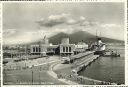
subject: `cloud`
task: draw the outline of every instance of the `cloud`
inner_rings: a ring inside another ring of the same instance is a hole
[[[71,25],[79,23],[77,21],[73,19],[70,19],[66,21],[66,24]]]
[[[65,24],[66,25],[74,25],[79,24],[81,26],[89,26],[87,27],[91,26],[94,26],[98,25],[98,22],[96,22],[85,20],[87,19],[83,16],[76,17],[75,19],[71,17],[73,16],[71,14],[67,14],[63,13],[64,14],[54,15],[50,15],[50,16],[46,18],[42,18],[38,21],[36,22],[42,27],[53,27],[59,25]]]
[[[69,34],[73,33],[77,31],[85,31],[90,33],[94,35],[96,34],[96,31],[100,33],[97,34],[100,35],[101,33],[102,37],[106,37],[111,38],[123,40],[124,31],[123,33],[122,29],[123,29],[121,25],[114,23],[102,23],[98,21],[94,20],[96,21],[92,20],[88,20],[83,16],[78,16],[74,18],[73,17],[72,15],[68,14],[69,15],[63,14],[59,15],[54,15],[47,17],[49,18],[43,19],[43,23],[46,19],[51,21],[48,22],[52,24],[55,23],[57,23],[52,26],[47,26],[43,24],[42,26],[45,26],[47,30],[48,33],[49,31],[51,35],[61,32],[67,33]],[[56,25],[60,25],[61,26],[56,26]],[[51,36],[48,34],[47,32],[48,36]],[[119,31],[122,33],[117,32]],[[58,22],[55,22],[56,21]],[[62,25],[63,24],[65,25]],[[54,26],[56,27],[53,27]],[[114,34],[115,33],[117,34]],[[119,37],[120,36],[122,37]]]
[[[51,15],[45,18],[41,18],[38,22],[37,20],[38,25],[39,23],[40,29],[28,29],[30,30],[24,29],[4,29],[3,35],[4,37],[4,44],[18,44],[34,42],[41,39],[46,35],[48,37],[50,37],[58,33],[63,32],[69,34],[71,34],[78,31],[83,31],[88,32],[94,35],[96,34],[96,30],[97,30],[102,33],[102,37],[106,37],[111,38],[123,40],[123,36],[124,32],[122,30],[123,28],[119,25],[113,23],[107,24],[109,23],[103,23],[105,24],[98,22],[100,21],[92,21],[94,20],[88,21],[84,16],[80,16],[73,18],[73,16],[69,14],[63,14],[65,13],[58,15]]]
[[[66,14],[64,13],[60,15],[52,15],[47,18],[43,19],[45,18],[43,18],[40,20],[36,22],[41,26],[47,27],[51,27],[61,24],[66,23],[68,20],[68,18],[70,14]]]
[[[84,21],[80,23],[80,26],[92,27],[96,26],[94,27],[99,26],[99,22],[91,21]]]
[[[15,29],[5,29],[3,32],[3,36],[6,37],[12,36],[16,34],[17,32],[17,30]]]
[[[84,22],[85,18],[86,17],[81,16],[80,15],[80,20],[83,20]]]
[[[38,30],[39,31],[21,31],[24,29],[15,30],[17,29],[4,29],[3,36],[4,36],[3,39],[3,43],[6,44],[19,44],[28,43],[36,41],[40,39],[44,36],[44,32],[43,34],[42,32]]]
[[[63,13],[64,14],[54,15],[50,15],[50,16],[46,18],[42,18],[38,21],[36,22],[42,27],[52,27],[63,24],[68,25],[73,25],[78,24],[85,21],[85,17],[81,16],[79,18],[75,19],[73,19],[71,14],[67,14]]]
[[[121,27],[119,25],[115,24],[102,24],[101,27],[109,27],[107,28],[112,27]]]

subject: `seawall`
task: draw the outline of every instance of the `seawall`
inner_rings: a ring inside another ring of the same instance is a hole
[[[77,73],[82,70],[93,62],[100,57],[98,56],[100,55],[94,55],[90,57],[86,59],[85,59],[80,62],[76,64],[76,68],[74,69]]]
[[[86,80],[84,81],[89,81],[93,84],[96,84],[99,85],[97,84],[102,85],[100,84],[105,85],[116,85],[116,83],[112,83],[98,80],[92,79],[87,77],[81,76],[78,75],[78,72],[82,71],[84,69],[92,63],[96,61],[95,60],[99,58],[101,56],[97,55],[94,55],[94,52],[91,52],[87,54],[84,53],[83,55],[81,54],[82,55],[78,57],[80,58],[76,58],[79,60],[74,61],[75,65],[74,63],[75,66],[72,70],[73,73],[77,75],[77,77],[81,79],[81,81]]]

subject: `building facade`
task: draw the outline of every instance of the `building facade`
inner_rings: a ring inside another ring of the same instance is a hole
[[[60,55],[63,56],[68,56],[74,54],[75,46],[74,44],[70,44],[69,42],[69,38],[63,38],[59,47],[60,49],[59,48],[60,52]]]

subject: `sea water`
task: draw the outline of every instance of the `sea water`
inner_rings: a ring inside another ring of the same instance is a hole
[[[102,81],[106,81],[113,82],[119,84],[124,84],[125,82],[125,59],[124,55],[125,53],[124,46],[108,46],[106,47],[112,50],[117,51],[119,54],[120,52],[121,57],[101,57],[98,59],[85,69],[83,71],[79,72],[79,76],[80,75],[94,79],[100,80]]]

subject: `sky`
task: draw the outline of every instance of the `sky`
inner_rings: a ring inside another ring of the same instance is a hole
[[[120,40],[124,40],[124,4],[122,3],[117,2],[115,3],[111,2],[103,3],[104,2],[97,3],[99,2],[92,3],[86,2],[78,3],[34,3],[30,2],[32,3],[4,3],[3,6],[3,32],[4,44],[10,44],[27,43],[36,41],[42,38],[46,35],[48,38],[60,32],[71,34],[78,31],[85,31],[90,33],[94,35],[96,35],[96,30],[98,35],[102,37],[106,37]]]

